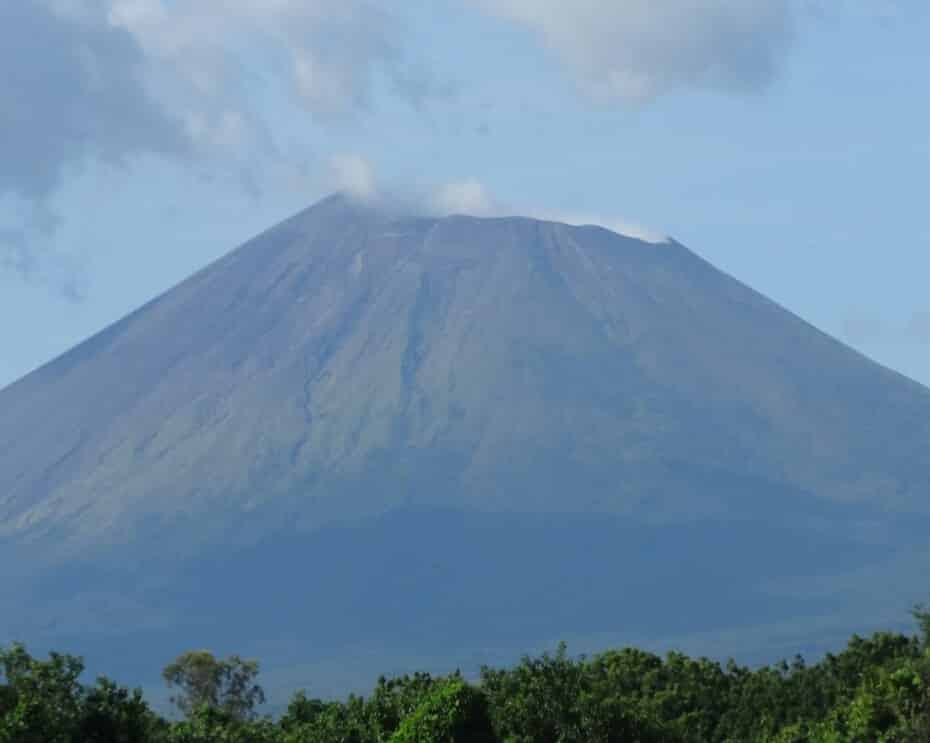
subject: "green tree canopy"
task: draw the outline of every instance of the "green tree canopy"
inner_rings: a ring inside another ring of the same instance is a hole
[[[222,711],[238,721],[252,717],[256,706],[265,702],[264,690],[255,681],[259,671],[258,661],[241,659],[237,654],[220,660],[207,650],[197,650],[184,653],[163,669],[162,676],[169,687],[179,690],[170,699],[187,718],[196,710],[202,707]]]

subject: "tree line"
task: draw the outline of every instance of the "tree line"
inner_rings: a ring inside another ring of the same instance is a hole
[[[526,658],[510,668],[483,667],[477,680],[468,682],[459,672],[441,677],[423,673],[378,679],[372,693],[329,702],[298,691],[277,719],[257,714],[264,699],[257,662],[233,655],[222,659],[206,651],[187,652],[168,665],[162,674],[182,719],[169,720],[152,710],[139,689],[128,689],[103,676],[90,685],[80,681],[84,668],[81,658],[55,652],[40,660],[16,643],[0,650],[0,743],[781,743],[930,743],[930,611],[920,607],[913,612],[920,631],[913,636],[882,631],[867,638],[853,635],[845,649],[810,665],[801,658],[755,669],[672,652],[663,657],[633,647],[587,657],[570,658],[564,643],[554,652]]]

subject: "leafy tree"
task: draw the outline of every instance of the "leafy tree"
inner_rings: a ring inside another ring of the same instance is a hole
[[[913,608],[911,613],[917,624],[921,634],[921,641],[924,648],[926,649],[930,648],[930,609],[923,604],[919,604]]]
[[[244,660],[236,654],[222,660],[216,658],[208,650],[188,651],[164,668],[162,676],[169,688],[177,687],[180,691],[170,699],[187,718],[196,710],[203,707],[215,710],[220,710],[237,720],[245,720],[253,717],[255,707],[265,701],[264,690],[255,681],[259,671],[259,664],[253,660]]]
[[[6,710],[0,722],[0,743],[69,743],[80,716],[81,687],[78,680],[84,669],[82,660],[74,656],[51,653],[47,662],[33,658],[22,645],[16,644],[0,652],[0,670],[5,681],[4,704]]]
[[[390,739],[390,743],[419,743],[427,741],[431,743],[494,743],[496,739],[488,712],[487,700],[482,693],[459,678],[454,678],[429,690],[416,709],[401,722],[400,726]]]
[[[191,710],[187,719],[174,725],[164,739],[165,743],[279,743],[281,736],[281,730],[269,720],[254,721],[242,719],[223,709],[206,705],[201,705]]]
[[[82,659],[52,652],[46,661],[31,657],[19,644],[0,650],[0,743],[413,743],[537,743],[926,743],[930,743],[930,611],[919,608],[914,611],[921,636],[879,632],[867,638],[852,636],[846,648],[809,666],[801,657],[756,669],[673,653],[663,657],[633,648],[605,652],[590,658],[569,659],[563,643],[555,653],[523,658],[514,668],[483,669],[479,686],[468,685],[459,673],[436,678],[422,672],[391,679],[380,678],[368,698],[352,695],[344,701],[322,701],[298,692],[279,721],[256,718],[254,709],[265,698],[256,682],[258,664],[233,656],[221,661],[204,651],[184,654],[164,670],[165,680],[180,691],[174,699],[187,719],[171,723],[152,714],[139,690],[129,691],[102,677],[92,687],[81,684]]]
[[[95,687],[85,689],[82,701],[76,739],[86,743],[146,743],[154,738],[156,730],[160,727],[157,719],[144,700],[141,689],[128,690],[119,686],[107,678],[99,678]]]
[[[300,726],[314,723],[325,713],[329,705],[320,699],[308,697],[305,691],[301,690],[294,694],[287,708],[286,712],[281,719],[281,727],[286,730],[290,730]]]
[[[499,738],[514,743],[531,743],[544,740],[559,743],[581,740],[581,720],[577,702],[582,690],[581,666],[569,658],[565,644],[561,642],[555,655],[545,654],[538,658],[524,657],[519,665],[511,670],[497,670],[485,667],[481,671],[481,685],[490,702],[494,727]]]
[[[375,740],[387,740],[397,729],[403,719],[412,713],[440,682],[427,673],[417,673],[390,679],[380,677],[372,694],[365,704],[365,715]]]
[[[51,653],[46,661],[35,659],[20,645],[14,645],[0,652],[0,667],[5,683],[0,694],[0,743],[146,743],[152,739],[159,727],[157,719],[143,699],[140,690],[129,691],[102,677],[94,687],[85,687],[78,681],[84,669],[83,660],[74,656]]]
[[[304,706],[298,702],[299,710],[292,704],[288,714],[289,722],[282,721],[282,726],[286,731],[281,743],[366,743],[383,740],[374,733],[367,715],[366,704],[362,698],[353,695],[344,703],[324,703],[320,709],[313,705]],[[298,715],[309,712],[307,719],[300,721]]]

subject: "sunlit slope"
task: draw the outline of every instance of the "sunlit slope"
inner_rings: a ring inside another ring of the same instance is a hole
[[[0,634],[99,656],[107,668],[117,654],[127,679],[188,647],[219,644],[284,667],[339,657],[351,646],[360,679],[383,670],[383,656],[442,664],[493,647],[501,658],[565,637],[639,642],[740,631],[744,655],[783,633],[814,646],[834,619],[838,637],[888,621],[924,595],[930,513],[930,391],[840,344],[673,242],[652,245],[600,229],[513,218],[405,218],[331,197],[252,240],[128,317],[0,393]]]
[[[925,510],[930,457],[930,392],[844,347],[674,243],[651,245],[595,228],[577,228],[526,219],[394,219],[333,197],[260,236],[74,350],[0,393],[0,514],[4,539],[65,537],[77,547],[161,532],[202,540],[232,524],[244,531],[297,520],[307,528],[413,503],[508,511],[600,511],[675,519],[732,508],[731,498],[748,511],[780,487],[820,500],[869,502],[894,510]]]

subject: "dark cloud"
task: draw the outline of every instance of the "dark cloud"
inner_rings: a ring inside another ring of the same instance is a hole
[[[0,1],[0,191],[0,203],[17,203],[0,225],[0,270],[13,271],[27,280],[52,284],[66,297],[75,301],[81,298],[79,270],[53,249],[53,237],[60,220],[52,210],[49,201],[68,176],[90,161],[122,165],[138,154],[153,153],[176,156],[189,151],[182,125],[147,95],[142,79],[144,58],[134,39],[126,32],[108,25],[100,7],[75,5],[71,13],[57,12],[40,0]]]
[[[103,19],[58,15],[39,0],[17,0],[0,3],[0,158],[0,195],[13,194],[28,200],[44,201],[57,187],[68,170],[93,158],[118,164],[139,153],[180,154],[187,145],[182,126],[149,98],[141,81],[143,55],[132,37],[125,31],[108,26]]]
[[[456,87],[438,81],[429,67],[404,54],[405,27],[390,5],[369,0],[201,0],[179,3],[168,0],[0,0],[0,269],[33,275],[54,243],[29,214],[48,214],[61,185],[87,162],[126,165],[139,156],[152,154],[188,164],[219,178],[235,180],[251,197],[260,198],[268,184],[298,179],[294,163],[306,158],[307,150],[282,151],[274,136],[275,122],[256,101],[256,90],[272,77],[283,81],[295,105],[317,123],[337,122],[370,106],[375,81],[381,75],[394,94],[418,109],[431,100],[453,97]],[[9,200],[26,204],[27,208],[3,209]],[[19,212],[11,223],[5,212]]]

